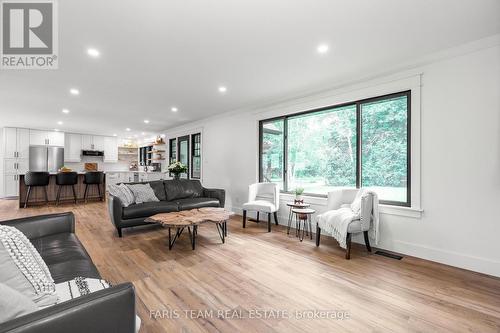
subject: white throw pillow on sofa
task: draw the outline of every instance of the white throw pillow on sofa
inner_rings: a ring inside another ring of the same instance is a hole
[[[20,231],[13,227],[0,225],[0,282],[19,292],[29,298],[39,307],[54,305],[57,301],[57,296],[55,292],[55,284],[47,266],[37,251],[26,236]]]
[[[152,188],[149,184],[129,184],[127,185],[126,185],[132,192],[134,196],[136,205],[137,204],[149,202],[158,202],[160,201],[156,196],[153,189]]]
[[[135,198],[134,195],[128,187],[124,184],[117,185],[111,184],[113,185],[109,185],[108,190],[111,195],[120,199],[121,203],[123,207],[127,207],[135,202]]]
[[[34,302],[26,296],[14,289],[6,285],[7,284],[0,283],[0,323],[2,323],[30,313],[38,310],[38,308]]]

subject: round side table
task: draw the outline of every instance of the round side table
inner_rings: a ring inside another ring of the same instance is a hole
[[[288,224],[287,229],[287,235],[289,234],[293,218],[293,214],[294,214],[292,211],[294,208],[299,209],[307,208],[310,207],[310,204],[306,203],[299,203],[291,202],[287,202],[286,204],[289,208]],[[298,226],[296,223],[296,236],[298,236]]]
[[[311,236],[310,237],[311,241],[312,239],[312,231],[311,216],[315,213],[315,209],[305,208],[292,208],[292,213],[294,213],[296,218],[296,223],[298,226],[297,230],[299,239],[302,242],[304,238],[304,234],[306,233]],[[301,223],[303,223],[302,234],[301,236]]]

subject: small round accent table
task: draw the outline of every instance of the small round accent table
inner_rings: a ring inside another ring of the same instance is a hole
[[[292,208],[292,213],[294,213],[296,218],[297,232],[299,239],[302,242],[304,238],[304,234],[306,234],[310,235],[310,239],[312,240],[312,231],[311,216],[315,213],[315,209],[305,208]],[[301,223],[303,223],[302,232],[302,236],[301,233]]]
[[[306,203],[298,203],[291,201],[293,202],[287,202],[286,204],[289,208],[288,224],[287,229],[287,234],[289,234],[293,218],[293,214],[294,214],[292,211],[294,208],[299,209],[307,208],[310,207],[310,204]],[[298,226],[297,224],[296,226],[296,236],[298,236],[297,232]]]

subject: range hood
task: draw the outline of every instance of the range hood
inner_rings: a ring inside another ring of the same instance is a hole
[[[88,150],[82,150],[82,156],[86,156],[103,157],[104,155],[104,151]]]

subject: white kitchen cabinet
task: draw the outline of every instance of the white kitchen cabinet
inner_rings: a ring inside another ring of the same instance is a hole
[[[4,158],[29,158],[29,129],[13,128],[4,128]]]
[[[82,135],[81,138],[82,142],[81,149],[86,150],[93,150],[92,146],[93,142],[93,136],[89,135]]]
[[[52,146],[56,146],[63,147],[65,143],[65,136],[63,132],[51,131],[53,132],[47,132],[48,145]]]
[[[104,162],[117,162],[118,160],[118,145],[117,138],[113,137],[104,137]]]
[[[64,132],[51,131],[29,130],[29,145],[41,145],[60,146],[64,146]]]
[[[17,156],[18,158],[27,159],[29,158],[29,154],[30,138],[29,129],[24,129],[18,128],[17,131]]]
[[[100,136],[93,136],[93,150],[100,151],[104,151],[105,147],[104,142],[104,138],[106,137]]]
[[[24,174],[28,171],[29,167],[29,160],[27,159],[4,159],[4,168],[3,170],[4,174]]]
[[[65,148],[64,155],[64,159],[65,163],[70,162],[81,162],[82,139],[82,134],[77,134],[71,133],[65,135],[65,142],[64,146]]]
[[[19,175],[15,174],[8,174],[4,175],[4,196],[7,197],[15,197],[19,195]]]

